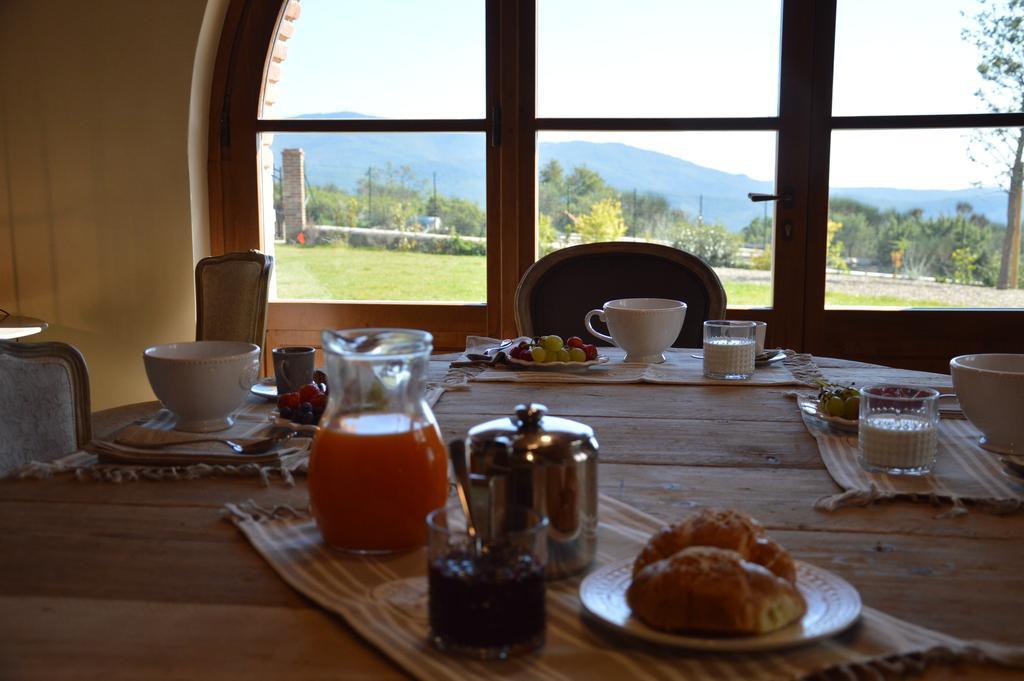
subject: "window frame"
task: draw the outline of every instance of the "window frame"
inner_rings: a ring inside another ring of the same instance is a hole
[[[831,107],[837,0],[782,0],[779,115],[754,118],[536,118],[536,0],[486,0],[486,118],[465,120],[332,120],[260,119],[258,115],[274,40],[289,0],[231,0],[225,19],[212,86],[209,146],[209,178],[211,251],[215,254],[260,247],[257,135],[261,132],[483,132],[487,134],[487,299],[485,304],[383,303],[284,301],[271,302],[268,318],[268,344],[301,343],[319,345],[319,329],[353,326],[410,326],[432,331],[437,349],[462,349],[467,333],[506,337],[513,335],[515,285],[536,256],[537,133],[549,130],[624,130],[691,131],[773,130],[777,132],[776,193],[791,195],[792,202],[775,204],[772,308],[730,308],[727,317],[768,321],[771,343],[810,352],[944,372],[953,353],[1020,350],[1017,338],[1024,337],[1024,310],[940,309],[887,311],[825,309],[825,261],[830,138],[833,130],[950,127],[1024,126],[1024,114],[980,114],[832,117]]]

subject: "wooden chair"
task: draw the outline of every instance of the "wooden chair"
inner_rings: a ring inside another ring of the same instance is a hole
[[[273,258],[256,251],[242,252],[201,259],[195,268],[197,308],[196,340],[227,340],[253,343],[263,348],[266,331],[269,280],[273,269]]]
[[[521,335],[557,334],[565,338],[576,335],[588,342],[598,341],[585,330],[584,317],[589,310],[600,308],[606,301],[622,298],[648,297],[677,299],[686,302],[688,306],[683,327],[673,347],[702,347],[702,325],[705,320],[723,318],[726,308],[726,294],[717,275],[709,266],[692,254],[663,245],[633,242],[607,242],[573,246],[553,252],[534,263],[520,280],[515,297],[515,318]]]
[[[91,420],[89,382],[86,364],[80,352],[72,346],[60,342],[28,343],[0,341],[0,478],[30,461],[47,461],[75,452],[91,439]]]

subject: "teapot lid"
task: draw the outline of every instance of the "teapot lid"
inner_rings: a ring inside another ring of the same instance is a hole
[[[596,450],[596,441],[593,441],[593,429],[586,425],[569,419],[545,415],[548,407],[537,403],[517,405],[514,416],[497,419],[480,424],[470,429],[468,435],[472,446],[484,446],[498,438],[507,438],[517,459],[522,454],[543,452],[544,456],[558,458],[559,454],[571,455],[578,451],[578,445],[588,441]]]

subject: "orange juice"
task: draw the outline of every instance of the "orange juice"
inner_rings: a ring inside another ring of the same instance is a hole
[[[413,422],[408,415],[370,413],[344,417],[318,432],[311,450],[309,469],[309,489],[312,512],[325,542],[337,548],[358,551],[396,551],[412,549],[426,544],[425,516],[432,510],[444,505],[448,493],[447,456],[437,425],[431,421]]]

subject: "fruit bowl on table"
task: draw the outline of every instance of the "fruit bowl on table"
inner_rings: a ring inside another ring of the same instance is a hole
[[[573,336],[564,341],[557,335],[536,336],[531,341],[523,340],[507,351],[506,361],[514,367],[530,370],[553,371],[581,371],[608,361],[607,357],[602,357],[598,353],[595,345],[584,343],[579,336]]]
[[[308,428],[315,430],[326,407],[328,396],[328,389],[325,382],[315,381],[301,387],[298,391],[280,394],[277,398],[277,416],[276,421],[283,425],[300,430]]]

